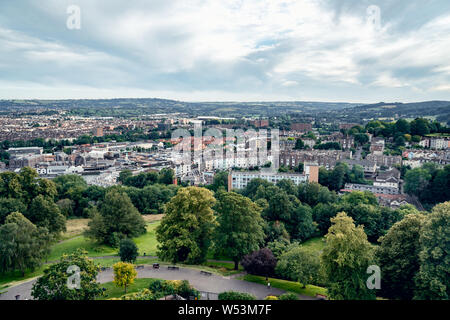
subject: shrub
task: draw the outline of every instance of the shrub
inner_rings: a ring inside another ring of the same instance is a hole
[[[136,292],[124,295],[119,299],[121,300],[157,300],[157,296],[152,292],[148,289],[143,289],[143,290]]]
[[[163,297],[169,295],[177,294],[181,296],[186,299],[192,296],[197,297],[199,296],[199,292],[189,284],[188,280],[166,280],[168,281],[156,279],[150,284],[149,289],[155,296],[159,297]]]
[[[297,294],[293,293],[286,293],[281,295],[277,298],[280,300],[298,300],[298,298]]]
[[[228,292],[223,292],[218,295],[218,299],[221,300],[256,300],[256,298],[254,295],[246,293],[243,293],[231,291],[226,291]]]
[[[276,296],[268,296],[263,300],[278,300],[280,299]]]

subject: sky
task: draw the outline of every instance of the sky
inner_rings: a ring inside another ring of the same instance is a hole
[[[0,99],[161,98],[189,101],[324,101],[367,103],[403,101],[450,100],[450,0],[177,0],[21,0],[0,2]]]

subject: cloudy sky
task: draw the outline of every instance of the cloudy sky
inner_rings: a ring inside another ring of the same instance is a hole
[[[247,101],[290,100],[361,102],[450,100],[450,0],[186,0],[18,0],[0,2],[0,99],[27,98],[57,99],[64,98],[156,97],[192,101]],[[80,7],[81,29],[70,29],[66,25],[77,21],[67,10],[71,4]]]

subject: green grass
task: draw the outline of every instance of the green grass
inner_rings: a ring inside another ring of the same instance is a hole
[[[125,294],[124,289],[125,288],[118,287],[112,282],[108,282],[101,285],[103,288],[107,288],[105,292],[107,296],[98,298],[104,300],[102,299],[118,298]],[[127,294],[139,291],[148,288],[151,282],[152,282],[156,279],[153,278],[141,278],[139,279],[135,279],[134,283],[127,288]]]
[[[87,251],[89,257],[103,256],[112,255],[117,255],[118,251],[117,249],[105,245],[101,245],[96,243],[89,239],[83,236],[78,237],[74,238],[56,244],[52,247],[50,255],[46,261],[55,261],[59,260],[64,253],[67,254],[75,252],[79,247]]]
[[[44,269],[45,269],[45,266],[41,266],[41,267],[33,271],[30,271],[26,272],[24,277],[23,278],[21,272],[17,271],[12,272],[8,272],[4,274],[0,275],[0,291],[4,291],[4,289],[13,285],[17,284],[21,282],[38,276],[42,274]]]
[[[286,291],[308,296],[315,297],[316,294],[326,295],[328,291],[324,288],[312,285],[307,285],[305,289],[300,283],[291,281],[283,280],[279,279],[269,278],[269,281],[272,287],[278,288]],[[268,285],[264,277],[252,275],[245,275],[242,279],[246,281],[253,282],[265,285]]]
[[[326,243],[325,244],[325,239],[322,237],[318,237],[305,241],[307,242],[302,243],[302,245],[303,247],[308,249],[312,251],[311,252],[321,253],[325,247]]]
[[[89,257],[95,257],[117,255],[118,253],[118,249],[96,243],[90,239],[83,236],[79,236],[56,244],[52,247],[50,255],[47,261],[57,261],[64,253],[68,254],[74,252],[79,248],[81,248],[87,251]],[[146,253],[146,255],[156,255],[157,245],[156,234],[155,230],[160,222],[149,223],[147,226],[147,233],[134,239],[135,243],[137,244],[140,256]]]
[[[156,239],[156,227],[160,224],[160,220],[156,222],[148,223],[147,226],[147,233],[141,236],[134,239],[135,242],[138,247],[139,253],[139,255],[143,256],[144,254],[149,255],[156,256],[157,246],[158,243]]]

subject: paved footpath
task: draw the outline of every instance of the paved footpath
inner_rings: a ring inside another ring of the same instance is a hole
[[[210,275],[203,275],[200,270],[180,267],[179,270],[168,270],[167,266],[161,266],[160,269],[154,269],[149,265],[145,265],[143,269],[138,269],[138,278],[157,278],[167,280],[188,280],[191,285],[200,291],[215,293],[220,293],[226,291],[246,292],[254,295],[259,299],[263,299],[268,295],[280,295],[286,291],[275,288],[268,289],[265,285],[239,280],[232,277],[226,277],[214,274]],[[33,284],[36,280],[29,281],[6,289],[8,291],[0,296],[0,300],[14,300],[16,295],[20,295],[20,300],[31,299],[31,289]],[[111,268],[99,273],[97,280],[101,283],[110,282],[113,280],[113,272]],[[311,297],[301,296],[300,299],[315,299]]]

